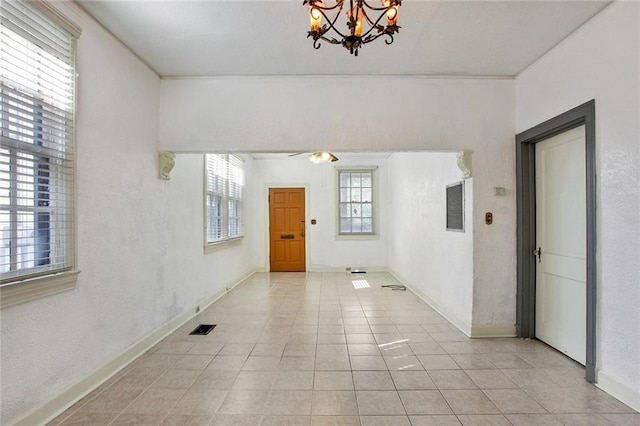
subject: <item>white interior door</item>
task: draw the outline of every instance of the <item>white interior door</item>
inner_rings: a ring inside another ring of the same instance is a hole
[[[536,272],[536,337],[584,365],[586,354],[586,205],[585,128],[582,126],[535,144],[536,192],[536,249],[539,248]]]

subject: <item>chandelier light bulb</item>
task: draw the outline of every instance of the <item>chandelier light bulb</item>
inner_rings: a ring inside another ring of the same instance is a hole
[[[398,17],[398,6],[392,6],[388,8],[386,13],[387,17],[387,25],[390,26],[396,25]]]
[[[319,31],[321,26],[322,19],[322,15],[320,11],[317,8],[313,7],[310,10],[310,22],[311,30],[314,31]]]
[[[364,13],[362,9],[356,6],[348,11],[347,15],[349,19],[347,25],[350,34],[359,37],[362,35],[362,31],[363,27],[362,22]]]

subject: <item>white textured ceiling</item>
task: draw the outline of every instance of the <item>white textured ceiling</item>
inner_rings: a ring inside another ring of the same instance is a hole
[[[173,0],[144,1],[134,0],[79,0],[79,4],[99,21],[161,76],[364,75],[515,76],[606,6],[609,1],[404,1],[400,9],[399,19],[400,31],[392,45],[386,46],[382,39],[362,47],[358,57],[351,56],[343,47],[325,44],[317,51],[312,46],[312,40],[306,38],[309,22],[307,10],[301,1],[254,1],[224,0],[203,1]]]

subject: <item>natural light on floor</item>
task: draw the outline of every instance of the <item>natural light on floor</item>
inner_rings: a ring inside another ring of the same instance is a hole
[[[410,340],[408,339],[404,339],[402,340],[394,341],[394,342],[378,344],[378,347],[381,348],[393,345],[395,345],[408,342]]]
[[[362,279],[360,280],[353,280],[352,283],[355,289],[371,288],[368,282],[366,280]]]

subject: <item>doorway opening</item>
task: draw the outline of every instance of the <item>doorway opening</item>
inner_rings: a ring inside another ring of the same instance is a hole
[[[536,334],[536,271],[538,259],[536,241],[537,237],[536,220],[536,144],[580,126],[584,126],[585,183],[586,261],[585,329],[586,333],[585,362],[586,381],[593,383],[596,381],[595,373],[596,353],[596,242],[596,181],[595,158],[595,100],[588,102],[521,133],[516,136],[517,222],[517,280],[516,325],[517,337],[534,338]]]

